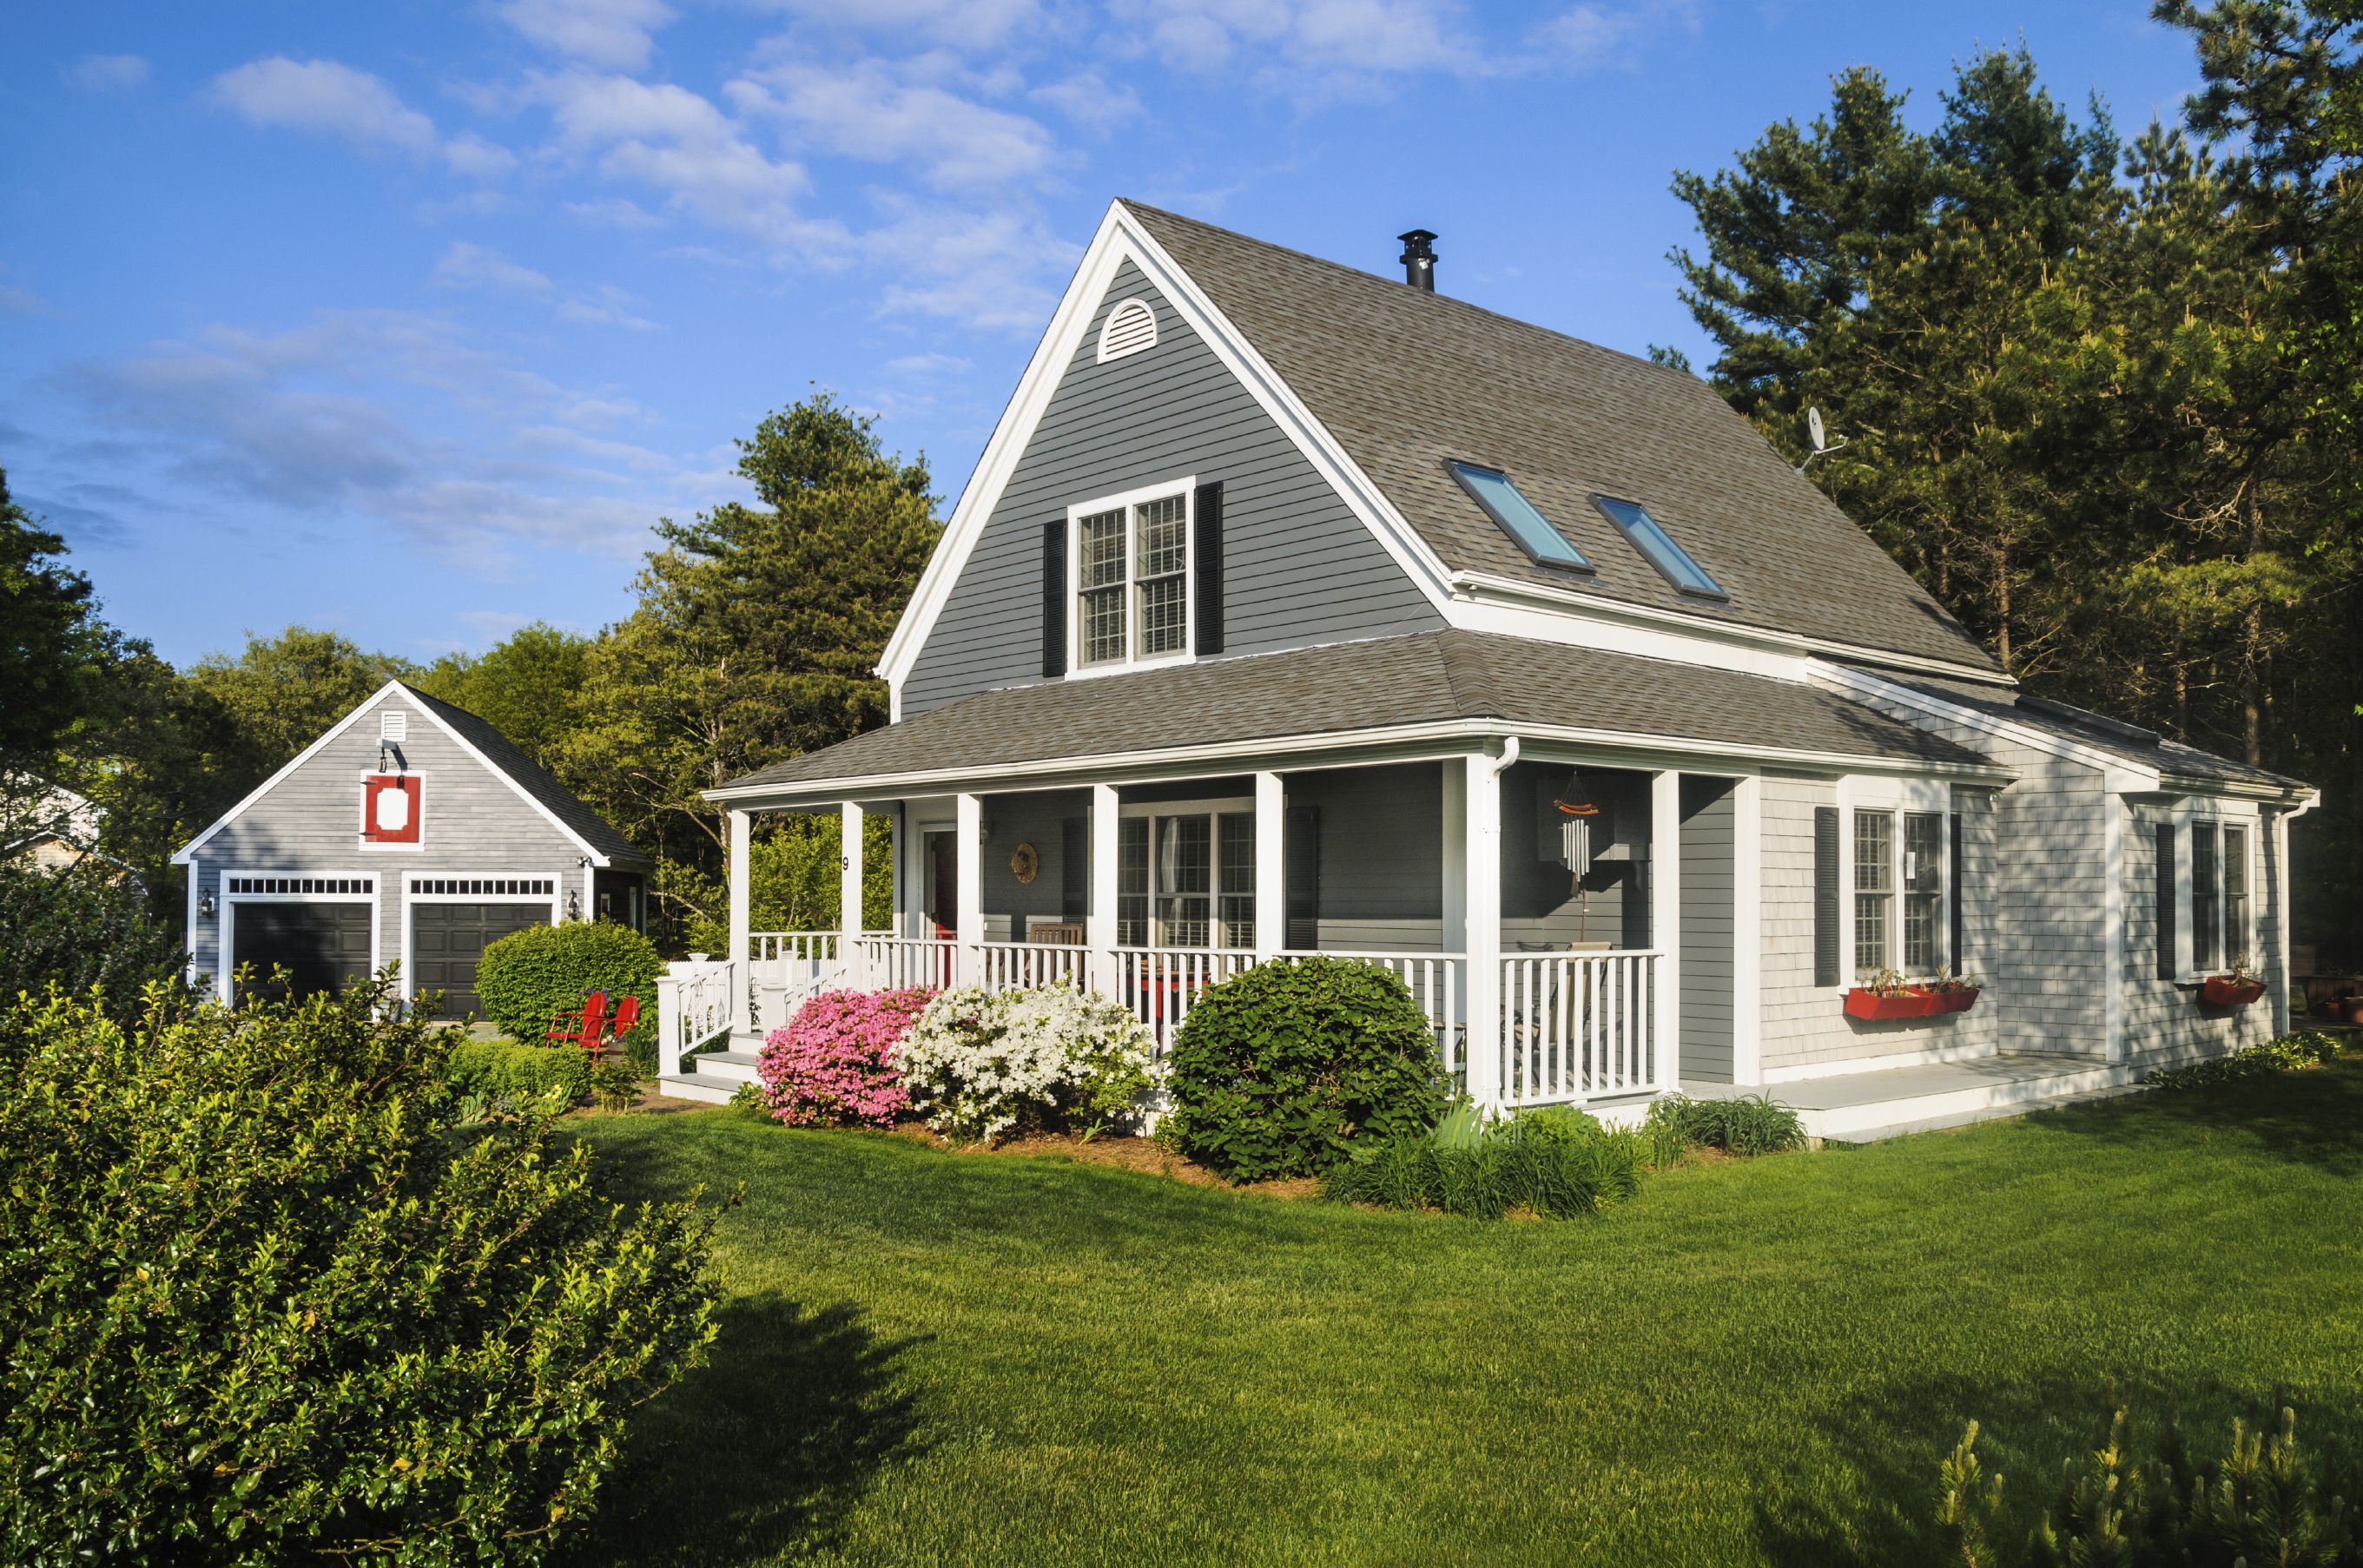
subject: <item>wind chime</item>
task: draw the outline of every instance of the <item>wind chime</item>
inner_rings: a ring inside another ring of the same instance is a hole
[[[1570,897],[1579,902],[1580,941],[1588,938],[1589,900],[1582,896],[1581,878],[1592,867],[1592,829],[1599,810],[1581,781],[1580,770],[1572,770],[1569,780],[1553,800],[1560,817],[1561,864],[1571,872]]]

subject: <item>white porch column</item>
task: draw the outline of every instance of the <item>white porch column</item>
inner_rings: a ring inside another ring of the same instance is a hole
[[[1462,759],[1466,802],[1463,868],[1466,950],[1468,966],[1465,1063],[1467,1092],[1482,1107],[1498,1108],[1502,1099],[1501,1002],[1501,788],[1495,756],[1480,752]]]
[[[1762,979],[1762,780],[1758,775],[1739,778],[1734,788],[1733,1028],[1734,1083],[1741,1086],[1760,1084],[1763,1013]]]
[[[1258,963],[1267,961],[1283,950],[1286,942],[1285,834],[1284,783],[1277,772],[1255,773],[1254,944]]]
[[[975,945],[984,939],[982,891],[982,796],[963,792],[956,797],[956,933],[958,940],[955,974],[958,985],[973,984],[981,969],[971,956]]]
[[[1117,999],[1124,988],[1115,968],[1115,866],[1116,847],[1115,786],[1112,784],[1092,785],[1092,887],[1091,911],[1082,927],[1092,944],[1092,988],[1112,1000]]]
[[[1680,1045],[1681,774],[1675,770],[1661,770],[1651,775],[1650,945],[1662,955],[1656,961],[1654,1079],[1659,1088],[1670,1089],[1679,1084]]]
[[[746,811],[728,812],[729,839],[728,864],[728,918],[730,952],[721,955],[739,979],[731,987],[730,1021],[734,1033],[749,1028],[748,970],[750,927],[750,883],[751,815]]]
[[[848,801],[840,803],[840,887],[839,959],[851,960],[856,943],[863,929],[862,910],[864,876],[863,856],[864,824],[862,809],[857,802]]]

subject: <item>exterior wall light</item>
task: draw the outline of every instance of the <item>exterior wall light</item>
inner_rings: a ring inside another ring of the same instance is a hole
[[[209,889],[201,892],[197,906],[197,913],[201,919],[210,920],[214,917],[216,911],[215,900]]]

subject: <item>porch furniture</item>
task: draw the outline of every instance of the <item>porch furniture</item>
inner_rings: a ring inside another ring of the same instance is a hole
[[[1037,922],[1029,928],[1026,940],[1030,944],[1064,945],[1080,947],[1085,945],[1088,940],[1084,924],[1081,922],[1052,923]]]
[[[594,1050],[602,1036],[606,1015],[606,999],[605,991],[593,991],[587,997],[580,1011],[562,1011],[555,1016],[546,1039],[551,1042],[582,1045]]]

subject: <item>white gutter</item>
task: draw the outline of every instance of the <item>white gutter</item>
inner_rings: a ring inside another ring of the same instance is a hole
[[[1507,736],[1503,754],[1492,767],[1492,775],[1497,778],[1519,759],[1521,745],[1520,736],[1514,734]]]

